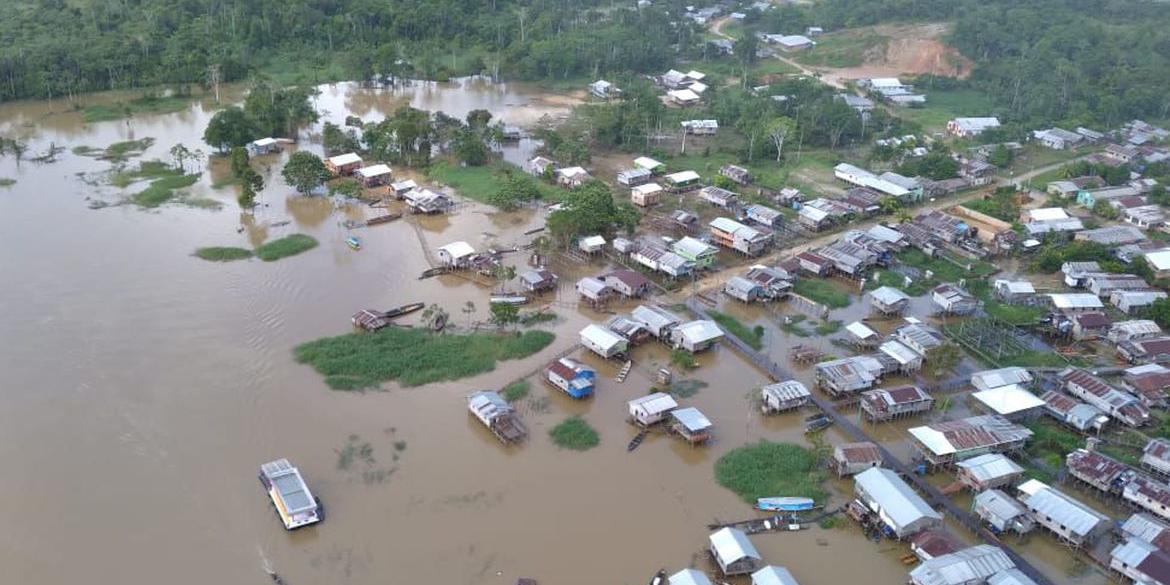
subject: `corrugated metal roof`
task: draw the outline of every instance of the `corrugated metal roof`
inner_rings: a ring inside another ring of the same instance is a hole
[[[962,451],[995,446],[1031,437],[1033,433],[1026,428],[1012,423],[996,415],[984,415],[912,428],[908,432],[913,436],[926,448],[936,455],[947,455]]]
[[[1011,568],[997,573],[991,576],[987,581],[988,585],[1037,585],[1036,582],[1027,576],[1017,568]]]
[[[864,340],[878,335],[877,332],[860,322],[854,322],[846,325],[846,330],[859,339]]]
[[[1034,379],[1026,369],[1019,367],[1008,367],[998,369],[976,372],[971,375],[971,381],[973,385],[982,389],[990,389],[1018,384],[1025,384],[1030,382]]]
[[[799,585],[799,584],[788,569],[773,565],[769,565],[751,574],[752,585]]]
[[[1099,513],[1078,501],[1056,490],[1037,480],[1033,479],[1019,485],[1020,500],[1031,510],[1042,517],[1047,517],[1067,528],[1075,534],[1082,537],[1094,531],[1099,524],[1109,522],[1109,518]]]
[[[770,395],[782,401],[797,399],[811,396],[811,393],[803,383],[795,380],[790,380],[765,386],[761,390],[762,394],[766,395]]]
[[[1001,454],[989,453],[959,462],[957,466],[979,481],[983,482],[1023,473],[1024,469],[1007,457]]]
[[[706,320],[695,320],[678,326],[676,330],[683,338],[693,344],[700,344],[705,342],[723,337],[723,332],[714,321]]]
[[[1158,547],[1158,543],[1165,540],[1165,535],[1170,532],[1170,528],[1149,514],[1143,513],[1135,513],[1126,520],[1121,527],[1122,532],[1135,538],[1154,544]]]
[[[1008,415],[1029,410],[1043,406],[1045,402],[1033,394],[1017,385],[1010,385],[973,393],[971,396],[996,413],[1002,415]]]
[[[922,358],[916,352],[899,341],[894,340],[890,340],[883,343],[878,347],[880,351],[894,359],[902,366],[913,363]]]
[[[928,560],[910,572],[911,582],[917,585],[962,585],[978,582],[1000,571],[1014,568],[1014,564],[1004,551],[998,547],[985,544],[972,547]]]
[[[744,532],[738,529],[730,527],[725,527],[713,533],[708,537],[711,545],[725,563],[730,563],[744,558],[761,559],[761,556]]]
[[[709,419],[696,408],[692,407],[673,410],[671,415],[688,430],[694,432],[705,430],[713,426]]]
[[[926,503],[912,488],[893,471],[883,468],[871,468],[854,477],[856,485],[877,503],[884,515],[894,523],[896,529],[901,529],[923,518],[932,518],[941,520],[941,516]]]
[[[697,570],[688,568],[680,571],[668,577],[668,585],[713,585],[708,577],[703,573]]]
[[[656,330],[675,325],[681,322],[681,318],[663,308],[653,305],[640,305],[631,312],[631,316],[636,320],[646,323],[650,327]]]
[[[626,340],[616,333],[602,326],[594,324],[590,324],[580,331],[580,337],[590,340],[593,343],[602,348],[610,348],[625,344]]]
[[[1047,295],[1057,309],[1077,309],[1100,308],[1104,306],[1098,296],[1090,293],[1055,293]]]
[[[631,400],[627,403],[632,407],[637,406],[650,413],[662,413],[677,408],[678,404],[672,396],[659,392]]]
[[[871,292],[871,298],[876,301],[886,305],[893,305],[902,301],[908,301],[910,297],[901,291],[895,288],[887,286],[883,286]]]
[[[992,514],[1001,519],[1006,520],[1010,520],[1027,513],[1025,508],[1017,501],[1004,492],[998,489],[989,489],[977,494],[974,498],[976,506],[986,509]]]

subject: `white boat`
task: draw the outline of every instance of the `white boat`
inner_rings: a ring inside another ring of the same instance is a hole
[[[269,495],[278,514],[287,530],[291,530],[319,522],[323,515],[319,501],[313,496],[297,468],[286,459],[280,459],[261,465],[259,478]]]

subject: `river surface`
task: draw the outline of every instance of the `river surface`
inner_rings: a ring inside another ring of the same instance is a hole
[[[142,185],[117,190],[102,179],[112,164],[66,151],[48,165],[0,158],[0,176],[18,181],[0,189],[0,372],[4,372],[0,400],[0,499],[6,502],[0,548],[3,582],[36,585],[95,583],[192,585],[266,583],[265,568],[278,571],[288,585],[418,583],[510,585],[524,575],[552,585],[641,584],[660,567],[712,569],[704,553],[708,522],[752,517],[751,509],[713,481],[713,461],[734,447],[760,439],[802,441],[802,413],[762,418],[748,398],[766,379],[725,347],[703,355],[691,377],[708,385],[681,403],[700,407],[717,424],[715,442],[695,449],[664,436],[652,436],[634,453],[625,450],[635,431],[625,421],[625,401],[644,393],[669,355],[654,344],[635,350],[636,367],[624,384],[613,381],[616,365],[583,356],[601,371],[596,397],[576,403],[533,379],[531,394],[519,404],[532,438],[520,448],[502,448],[466,411],[464,395],[528,376],[575,343],[581,326],[608,316],[575,306],[572,281],[604,270],[603,264],[555,266],[563,285],[553,297],[558,340],[542,353],[475,378],[423,387],[360,393],[331,392],[312,369],[295,363],[290,350],[300,342],[349,332],[349,316],[360,307],[387,308],[418,300],[442,304],[459,324],[486,319],[488,289],[455,277],[415,280],[428,265],[425,250],[462,239],[479,248],[525,243],[523,232],[544,224],[541,212],[499,213],[469,202],[447,217],[405,220],[359,231],[365,247],[358,253],[346,248],[344,220],[370,215],[367,207],[295,196],[278,175],[285,152],[253,162],[268,183],[254,216],[237,211],[233,187],[215,188],[223,163],[212,162],[191,193],[223,204],[216,210],[170,204],[149,212],[126,204],[91,210],[94,201],[116,203]],[[525,86],[466,80],[450,84],[422,84],[390,91],[343,84],[322,87],[316,101],[324,120],[341,122],[348,113],[375,121],[403,103],[458,115],[483,107],[510,123],[530,126],[542,117],[564,115],[574,100]],[[215,106],[205,99],[182,112],[87,125],[64,104],[27,103],[0,105],[0,134],[24,136],[33,156],[52,145],[103,147],[121,140],[155,138],[140,160],[165,159],[172,144],[195,146]],[[834,529],[754,536],[766,561],[788,567],[802,583],[905,583],[905,545],[869,542],[848,522]],[[255,476],[259,463],[290,457],[328,508],[326,522],[292,533],[284,532]],[[293,232],[312,234],[321,246],[280,262],[208,263],[190,255],[200,245],[253,246]],[[561,451],[547,438],[547,430],[572,413],[583,415],[601,434],[601,446],[585,453]],[[1068,554],[1040,534],[1027,549],[1058,580],[1099,583],[1098,575],[1078,576]],[[736,306],[727,309],[768,327],[768,351],[782,361],[794,343],[829,343],[782,333],[770,312]],[[303,131],[297,147],[320,152],[317,127]],[[367,443],[372,456],[343,465],[342,454]],[[851,482],[834,480],[832,506],[843,502]],[[881,431],[893,443],[905,440],[901,421]],[[521,161],[533,147],[525,142],[504,156]],[[468,300],[479,308],[469,319],[459,311]],[[830,428],[828,442],[845,440]],[[846,309],[833,318],[857,319]]]

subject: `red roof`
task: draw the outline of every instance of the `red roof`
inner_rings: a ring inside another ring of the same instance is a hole
[[[1108,327],[1112,324],[1112,320],[1103,313],[1094,312],[1077,314],[1074,318],[1082,328],[1093,329],[1099,329]]]
[[[619,269],[611,272],[602,278],[607,279],[612,278],[620,281],[633,290],[637,290],[650,285],[650,281],[640,273],[629,269]]]
[[[1127,466],[1110,458],[1095,452],[1081,449],[1068,454],[1066,462],[1070,470],[1077,476],[1101,483],[1108,484],[1128,470]]]
[[[882,458],[879,448],[873,442],[857,442],[844,444],[839,446],[839,450],[842,460],[848,463],[862,463],[881,462]]]
[[[915,535],[911,540],[912,545],[931,558],[953,553],[966,548],[968,546],[954,535],[944,530],[926,530]]]

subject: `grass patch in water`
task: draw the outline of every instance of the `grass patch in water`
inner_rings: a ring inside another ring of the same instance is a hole
[[[523,326],[532,326],[541,323],[555,321],[557,318],[556,314],[551,312],[538,311],[522,313],[519,317],[519,323]]]
[[[494,370],[497,361],[526,358],[547,347],[556,337],[546,331],[530,331],[515,334],[473,333],[464,335],[438,334],[424,330],[390,327],[374,333],[356,333],[320,339],[299,345],[294,350],[295,361],[311,365],[324,376],[327,385],[337,390],[356,390],[376,387],[382,382],[397,380],[404,386],[417,386],[438,381],[459,379]]]
[[[103,149],[83,145],[72,148],[72,153],[79,156],[84,156],[117,162],[124,161],[131,157],[140,155],[154,144],[154,138],[148,137],[142,139],[118,142]]]
[[[805,315],[799,314],[787,316],[780,324],[780,329],[790,334],[800,337],[809,337],[811,334],[800,325],[803,322],[808,318]]]
[[[758,326],[754,328],[750,328],[736,318],[728,314],[713,310],[708,313],[714,321],[730,333],[745,342],[754,349],[758,350],[763,347],[762,339],[764,333],[764,329]]]
[[[116,187],[124,188],[138,181],[148,179],[158,179],[170,177],[182,176],[183,173],[164,162],[158,160],[141,162],[136,170],[125,170],[114,173],[110,179],[110,184]]]
[[[831,308],[845,308],[851,304],[851,296],[829,281],[817,279],[799,279],[794,285],[793,291],[797,294]]]
[[[178,112],[188,108],[193,98],[187,97],[146,95],[126,102],[117,102],[113,104],[94,105],[85,107],[82,111],[83,120],[87,123],[118,120],[142,114],[162,114]]]
[[[701,389],[707,387],[709,384],[701,380],[686,379],[688,380],[679,380],[672,382],[667,388],[652,388],[652,392],[664,392],[672,395],[678,398],[688,398],[693,396],[698,393]]]
[[[145,208],[155,208],[174,199],[176,190],[188,187],[199,181],[199,175],[191,175],[181,175],[169,176],[155,180],[145,189],[131,196],[130,202]]]
[[[256,255],[262,260],[268,262],[299,254],[316,247],[319,242],[314,238],[304,234],[292,234],[261,245],[256,251]]]
[[[717,460],[714,467],[716,480],[722,486],[733,491],[746,502],[754,504],[758,498],[783,496],[808,497],[822,501],[826,494],[821,486],[825,478],[823,468],[817,465],[816,457],[812,451],[796,444],[761,441],[734,449]]]
[[[600,442],[598,433],[580,416],[574,416],[564,420],[549,431],[550,438],[558,447],[578,451],[584,451],[597,446]]]
[[[817,335],[825,336],[834,334],[842,328],[843,324],[841,320],[832,320],[828,321],[824,321],[817,325],[814,329]]]
[[[504,387],[501,392],[502,397],[508,402],[515,402],[527,396],[530,390],[530,383],[526,380],[520,380],[511,383]]]
[[[225,262],[245,259],[253,257],[253,252],[247,249],[236,247],[204,247],[196,250],[195,255],[200,258],[208,261],[221,262]]]
[[[0,177],[0,187],[9,187],[16,184],[17,180],[5,177]]]

